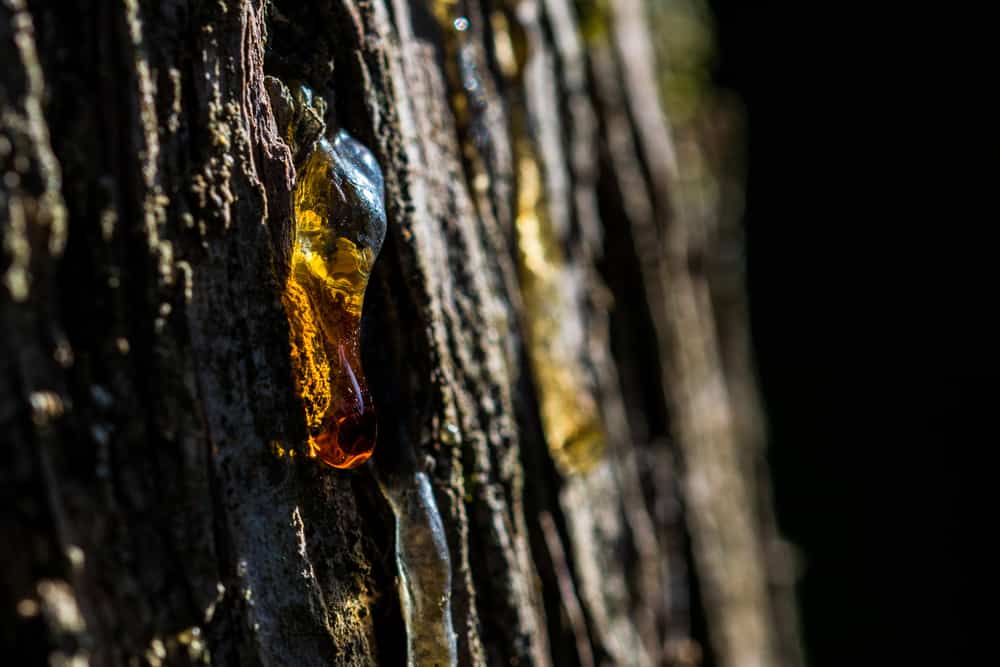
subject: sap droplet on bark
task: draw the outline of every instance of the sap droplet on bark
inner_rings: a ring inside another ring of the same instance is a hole
[[[381,170],[370,151],[343,129],[325,131],[311,147],[307,144],[317,135],[316,123],[326,106],[305,85],[298,85],[293,98],[281,84],[279,100],[294,99],[296,105],[308,105],[308,109],[296,108],[282,115],[292,124],[284,130],[300,160],[294,191],[295,234],[291,265],[282,299],[290,325],[291,358],[296,387],[305,409],[311,455],[336,468],[353,468],[370,458],[376,442],[376,416],[361,363],[359,334],[363,302],[370,273],[385,236],[384,188]]]
[[[515,226],[517,231],[518,263],[525,314],[527,350],[537,391],[543,430],[551,456],[563,474],[586,473],[603,457],[607,438],[595,393],[593,379],[585,361],[587,355],[586,326],[581,316],[585,299],[583,283],[566,260],[563,239],[553,224],[546,201],[546,186],[539,151],[531,134],[530,120],[523,108],[516,104],[511,111],[511,131],[514,141],[517,200]],[[495,43],[504,46],[500,65],[510,86],[520,88],[538,36],[537,17],[520,11],[513,12],[517,20],[511,24],[504,15],[495,13],[492,20]]]
[[[546,215],[539,165],[529,140],[523,136],[517,146],[518,186],[518,208],[516,220],[519,266],[522,282],[522,293],[526,312],[528,352],[538,393],[543,430],[553,458],[563,473],[580,473],[588,471],[604,454],[606,438],[599,410],[579,354],[585,346],[579,315],[580,302],[579,281],[567,268],[559,241]]]
[[[451,566],[447,540],[428,476],[422,472],[409,471],[389,476],[380,482],[383,494],[389,502],[396,519],[395,543],[396,547],[395,558],[399,576],[400,600],[407,637],[408,666],[438,665],[442,667],[457,664],[457,648],[451,613]]]

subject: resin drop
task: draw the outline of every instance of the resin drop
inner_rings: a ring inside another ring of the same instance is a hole
[[[527,318],[528,351],[539,399],[542,424],[551,455],[559,468],[565,474],[586,473],[604,456],[606,437],[597,402],[585,367],[581,360],[586,343],[579,322],[582,297],[580,283],[567,268],[561,245],[547,216],[543,198],[543,184],[539,164],[529,140],[525,137],[517,143],[518,167],[518,209],[516,223],[522,291]]]
[[[298,170],[294,195],[295,233],[291,269],[282,296],[290,326],[291,357],[295,382],[305,410],[311,455],[336,468],[353,468],[371,457],[376,441],[376,416],[361,363],[359,334],[363,301],[371,270],[385,236],[384,190],[381,172],[371,153],[343,129],[329,137],[320,138]]]

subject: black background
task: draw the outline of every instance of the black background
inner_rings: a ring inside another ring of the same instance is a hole
[[[943,59],[944,12],[927,31],[909,25],[902,15],[876,18],[871,13],[827,3],[780,3],[715,0],[712,4],[719,50],[715,83],[741,96],[748,118],[747,262],[754,349],[770,427],[769,443],[779,524],[800,552],[804,567],[799,592],[807,655],[811,666],[871,664],[967,664],[975,637],[972,602],[986,582],[973,557],[972,536],[994,532],[996,520],[975,520],[973,508],[992,505],[973,502],[975,453],[995,447],[996,326],[987,323],[996,304],[993,248],[978,231],[996,220],[973,212],[966,193],[973,189],[970,165],[950,151],[961,127],[930,110],[935,103],[962,104],[955,78],[961,68]]]

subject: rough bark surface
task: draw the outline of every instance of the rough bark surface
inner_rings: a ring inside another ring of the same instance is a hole
[[[770,511],[745,340],[739,292],[708,284],[691,255],[712,252],[696,235],[720,213],[685,208],[672,137],[658,99],[648,24],[639,0],[573,4],[568,0],[461,2],[454,14],[468,19],[460,53],[429,2],[401,0],[147,2],[4,0],[0,5],[0,456],[0,647],[19,664],[201,664],[238,665],[405,664],[434,662],[436,629],[410,626],[401,607],[399,558],[433,546],[406,541],[392,493],[428,475],[447,544],[455,657],[461,665],[797,665],[785,565]],[[374,151],[385,177],[389,232],[366,297],[362,336],[365,369],[378,412],[379,442],[371,463],[351,472],[332,470],[305,456],[305,423],[291,378],[287,322],[280,298],[291,251],[293,165],[264,84],[266,75],[306,81],[331,104],[337,122]],[[525,343],[525,319],[517,267],[515,137],[520,131],[539,148],[547,209],[583,298],[579,321],[607,435],[607,453],[589,473],[564,475],[549,456]],[[532,55],[521,75],[508,70],[527,47]],[[598,15],[605,30],[580,30]]]

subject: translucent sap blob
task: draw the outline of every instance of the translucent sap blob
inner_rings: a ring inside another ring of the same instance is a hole
[[[290,325],[291,357],[296,386],[305,408],[311,454],[335,468],[353,468],[371,457],[376,441],[376,416],[361,364],[359,337],[363,301],[372,266],[384,240],[386,223],[383,201],[384,189],[381,172],[371,152],[342,129],[331,138],[320,138],[298,171],[294,195],[295,233],[291,268],[282,297]]]
[[[400,598],[407,637],[408,667],[420,667],[432,665],[443,667],[457,664],[457,648],[451,613],[451,565],[446,537],[429,478],[422,471],[393,475],[382,484],[383,493],[391,505],[396,519],[396,562],[399,574]]]
[[[589,471],[603,456],[606,444],[605,434],[598,407],[579,356],[586,344],[578,313],[580,296],[575,291],[579,282],[567,270],[560,243],[546,215],[540,169],[529,141],[524,137],[517,145],[518,167],[518,208],[516,221],[522,291],[527,317],[528,351],[539,396],[543,428],[553,459],[564,473],[583,473]]]

